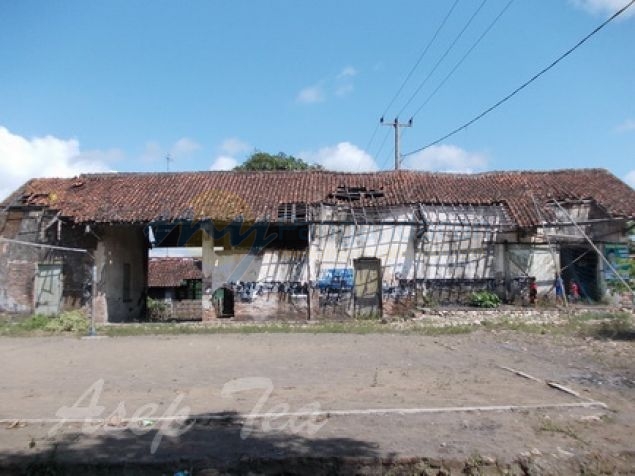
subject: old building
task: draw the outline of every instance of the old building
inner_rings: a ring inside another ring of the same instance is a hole
[[[155,307],[160,311],[162,319],[187,320],[201,317],[202,309],[202,263],[200,259],[188,257],[151,257],[148,262],[148,286],[147,293],[149,298],[159,301],[163,304]]]
[[[202,319],[226,316],[237,319],[298,318],[323,315],[348,316],[361,312],[397,314],[420,298],[442,303],[463,302],[472,290],[489,289],[512,301],[526,289],[528,278],[535,277],[543,294],[551,287],[556,272],[561,272],[567,284],[576,280],[585,299],[599,300],[620,269],[627,248],[629,220],[635,219],[635,191],[604,169],[539,172],[497,172],[469,175],[404,171],[350,174],[319,171],[287,172],[223,172],[94,174],[68,179],[33,179],[4,201],[0,218],[0,309],[12,312],[57,312],[61,309],[93,305],[96,321],[120,322],[144,318],[148,291],[148,250],[152,247],[194,246],[202,248]]]

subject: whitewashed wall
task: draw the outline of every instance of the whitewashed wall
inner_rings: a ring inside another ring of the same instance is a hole
[[[354,259],[362,256],[380,258],[384,269],[383,281],[389,285],[401,279],[440,279],[477,279],[494,277],[495,252],[494,247],[498,229],[506,218],[501,207],[457,207],[452,210],[447,210],[437,207],[420,207],[430,225],[428,230],[417,238],[417,226],[411,224],[369,225],[312,225],[311,230],[311,279],[315,280],[323,270],[334,268],[352,268]],[[408,222],[413,220],[411,209],[405,208],[383,219]],[[335,213],[330,210],[323,212],[326,219],[334,219]]]

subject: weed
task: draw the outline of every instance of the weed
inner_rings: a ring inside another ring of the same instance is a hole
[[[44,328],[45,330],[53,332],[62,332],[85,333],[88,329],[88,321],[86,316],[81,310],[74,310],[72,311],[64,312],[57,317],[49,319],[48,323]]]
[[[49,323],[51,319],[50,317],[44,315],[36,314],[17,324],[21,330],[30,331],[41,330],[45,328]]]
[[[469,302],[471,306],[479,307],[484,308],[495,308],[499,306],[501,302],[499,296],[491,292],[487,291],[480,291],[478,292],[473,292],[470,296]]]
[[[165,301],[148,298],[147,301],[147,309],[150,322],[151,321],[166,321],[171,318],[171,310],[169,304]]]
[[[578,441],[582,443],[587,444],[587,442],[578,436],[578,434],[571,428],[567,426],[562,426],[553,421],[549,419],[545,419],[538,428],[538,431],[546,432],[559,433],[569,437]]]
[[[362,313],[358,314],[355,318],[358,320],[363,321],[377,321],[381,319],[381,317],[380,313],[375,311],[375,312]]]
[[[610,320],[617,319],[626,320],[630,319],[630,315],[626,312],[622,312],[596,311],[591,312],[587,312],[580,314],[578,314],[571,318],[571,320],[579,322],[592,321]]]
[[[599,339],[622,340],[635,340],[635,329],[632,317],[629,313],[602,313],[592,315],[597,318],[592,321],[585,316],[574,318],[573,325],[578,335],[586,337],[591,337]]]
[[[37,314],[16,322],[5,322],[0,325],[0,335],[18,336],[47,333],[57,333],[61,332],[82,333],[86,332],[88,328],[88,322],[87,318],[83,312],[79,310],[64,312],[58,316],[46,316]]]

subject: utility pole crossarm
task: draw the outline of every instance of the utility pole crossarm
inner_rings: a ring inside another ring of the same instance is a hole
[[[380,124],[386,126],[394,127],[395,139],[395,170],[399,170],[401,161],[400,146],[400,135],[399,128],[408,127],[412,127],[413,123],[412,117],[407,123],[399,123],[398,118],[395,118],[393,122],[385,122],[383,116],[380,120]]]

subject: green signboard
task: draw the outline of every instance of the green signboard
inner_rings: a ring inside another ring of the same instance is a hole
[[[630,271],[630,261],[628,244],[604,244],[604,256],[611,265],[624,280],[628,280]],[[618,280],[618,277],[605,262],[604,265],[604,276],[605,280],[610,281]]]

